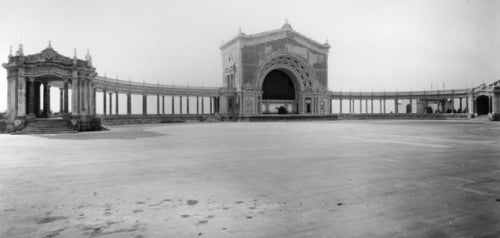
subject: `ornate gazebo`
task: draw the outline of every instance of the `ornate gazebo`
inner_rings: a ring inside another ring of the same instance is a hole
[[[59,88],[60,92],[60,115],[62,120],[66,121],[68,126],[76,130],[92,130],[100,126],[99,120],[95,116],[95,95],[94,82],[96,75],[95,69],[92,65],[91,55],[87,52],[85,60],[78,59],[75,54],[73,58],[68,57],[61,55],[54,50],[49,42],[48,47],[39,53],[31,55],[24,55],[23,48],[21,44],[15,55],[12,55],[12,48],[8,58],[8,62],[2,65],[7,71],[8,90],[7,111],[7,131],[16,131],[24,128],[27,124],[35,122],[40,119],[49,117],[51,115],[50,102],[50,94],[51,88]],[[69,103],[71,101],[71,106],[69,109]],[[69,98],[71,92],[71,99]]]

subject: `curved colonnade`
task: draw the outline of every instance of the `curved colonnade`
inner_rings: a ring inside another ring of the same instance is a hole
[[[111,115],[120,116],[118,104],[119,106],[122,102],[119,101],[119,94],[126,95],[126,115],[132,115],[132,95],[138,95],[142,96],[142,115],[163,115],[168,114],[187,115],[191,114],[190,106],[196,108],[196,114],[215,114],[219,113],[219,104],[220,96],[226,94],[234,93],[234,90],[214,87],[199,87],[179,86],[159,84],[140,83],[97,76],[94,80],[94,102],[96,102],[97,91],[103,93],[103,108],[101,116],[106,117]],[[148,112],[148,96],[156,96],[157,104],[156,114],[152,114]],[[165,99],[170,97],[171,106],[169,112],[165,110]],[[196,98],[195,105],[190,105],[190,98]],[[176,96],[179,100],[174,100]],[[113,109],[113,100],[115,106]],[[184,96],[187,100],[183,100]],[[186,105],[182,105],[184,101]]]
[[[448,112],[468,112],[475,113],[472,90],[466,89],[459,90],[447,90],[425,91],[407,91],[385,92],[351,92],[329,91],[329,96],[332,101],[332,106],[338,105],[337,113],[376,113],[402,113],[426,113],[429,108],[430,104],[434,104],[437,108],[431,112],[445,113]],[[400,111],[400,106],[395,106],[402,104],[406,106],[404,111]],[[391,107],[387,108],[390,100]]]

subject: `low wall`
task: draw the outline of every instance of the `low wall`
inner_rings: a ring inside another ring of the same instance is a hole
[[[319,120],[336,120],[338,119],[338,115],[313,115],[295,114],[279,115],[273,114],[275,115],[260,115],[246,116],[242,116],[238,118],[238,121],[252,122],[267,121],[298,121]]]
[[[236,119],[236,121],[250,122],[269,121],[301,121],[324,120],[392,120],[397,119],[408,120],[412,119],[419,120],[452,120],[469,119],[471,115],[463,113],[421,114],[410,113],[412,114],[341,114],[319,115],[300,115],[296,114],[280,115],[264,115],[242,116]],[[219,117],[209,114],[198,115],[194,114],[184,115],[168,115],[113,115],[109,116],[97,115],[103,125],[141,124],[162,123],[202,122],[234,121],[234,118],[224,117],[225,116]]]
[[[210,122],[219,121],[214,115],[206,114],[200,114],[198,115],[114,115],[105,117],[101,115],[97,116],[100,118],[103,125],[111,125],[134,124],[140,124],[163,123],[170,123],[195,122]]]
[[[0,133],[6,133],[6,121],[2,119],[0,119]]]
[[[371,119],[369,120],[378,119],[389,119],[393,120],[396,119],[413,120],[411,119],[420,120],[452,120],[469,119],[472,117],[466,113],[438,113],[434,114],[428,113],[404,113],[394,114],[396,113],[389,114],[385,114],[375,113],[373,114],[369,113],[367,114],[337,114],[339,117],[339,119],[345,119],[349,120],[350,119],[358,120]]]

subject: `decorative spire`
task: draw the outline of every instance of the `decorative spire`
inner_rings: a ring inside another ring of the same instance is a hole
[[[241,36],[245,35],[245,34],[242,30],[241,25],[239,28],[239,31],[238,35]]]
[[[92,66],[92,58],[89,52],[89,50],[87,47],[87,52],[85,56],[85,60],[87,61],[89,66]]]
[[[52,49],[51,40],[49,40],[48,47],[46,48]]]
[[[23,48],[23,44],[19,44],[19,47],[16,53],[16,56],[24,56]]]
[[[292,29],[291,24],[290,25],[289,21],[287,17],[285,20],[285,24],[281,27],[284,29]]]
[[[14,56],[12,54],[12,45],[10,45],[9,56],[10,57]]]
[[[74,50],[74,54],[73,58],[76,59],[77,59],[77,52],[75,47]]]

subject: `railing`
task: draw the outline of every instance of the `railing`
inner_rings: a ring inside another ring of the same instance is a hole
[[[357,92],[349,91],[351,92],[341,91],[329,91],[328,94],[331,98],[372,98],[370,97],[379,98],[410,98],[440,96],[446,96],[465,97],[472,92],[470,89],[459,89],[457,90],[444,90],[422,91],[406,91],[384,92]]]

